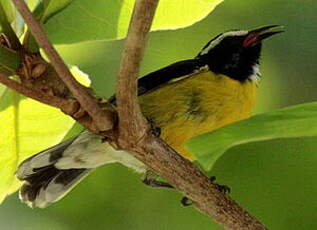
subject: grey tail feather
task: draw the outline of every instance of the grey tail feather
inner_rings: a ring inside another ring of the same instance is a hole
[[[18,179],[24,181],[23,185],[20,189],[20,199],[31,207],[38,207],[43,208],[56,201],[57,201],[63,197],[89,173],[92,169],[59,169],[54,166],[57,161],[63,156],[63,152],[67,149],[68,146],[72,144],[76,137],[71,139],[37,154],[29,158],[22,162],[18,169],[17,174]]]

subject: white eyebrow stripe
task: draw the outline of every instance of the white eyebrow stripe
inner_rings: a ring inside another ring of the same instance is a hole
[[[208,52],[222,41],[225,37],[234,36],[240,36],[245,35],[249,32],[245,30],[240,30],[242,31],[234,31],[226,32],[221,35],[213,41],[205,48],[199,53],[199,55],[203,55],[208,53]]]

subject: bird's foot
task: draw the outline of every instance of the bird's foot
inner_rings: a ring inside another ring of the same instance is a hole
[[[219,191],[225,194],[230,193],[231,189],[226,185],[220,185],[216,183],[215,182],[216,178],[217,177],[214,176],[210,177],[210,181],[217,187]],[[187,197],[183,197],[181,200],[181,204],[184,206],[189,206],[193,204],[193,201]]]
[[[217,186],[218,190],[221,191],[221,192],[226,194],[231,192],[231,190],[229,186],[225,185],[220,185],[216,183],[215,184],[216,178],[215,176],[211,176],[210,179],[210,180],[213,184]]]
[[[149,124],[150,124],[150,128],[153,135],[157,137],[160,137],[161,133],[161,128],[156,126],[153,120],[153,119],[146,117],[148,118],[146,118]]]
[[[146,172],[144,178],[142,182],[146,185],[151,187],[158,188],[170,188],[174,189],[175,188],[171,185],[169,183],[157,180],[158,176],[153,172],[149,170],[149,171]]]

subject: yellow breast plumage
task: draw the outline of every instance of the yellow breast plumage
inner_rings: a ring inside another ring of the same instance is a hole
[[[254,106],[257,92],[257,86],[255,82],[250,81],[240,82],[224,75],[218,74],[217,75],[210,71],[202,73],[196,74],[182,80],[168,84],[144,95],[140,96],[140,103],[144,115],[154,122],[155,125],[161,129],[161,138],[174,148],[177,152],[186,157],[192,160],[192,155],[185,149],[184,145],[186,141],[195,136],[212,131],[230,123],[249,117]]]

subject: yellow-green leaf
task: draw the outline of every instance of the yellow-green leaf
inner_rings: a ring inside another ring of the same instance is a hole
[[[41,18],[41,20],[44,24],[47,21],[56,14],[58,13],[68,6],[73,0],[43,0],[45,8],[44,12]]]
[[[72,43],[96,40],[105,40],[120,39],[126,36],[127,31],[135,0],[97,0],[93,1],[89,0],[75,0],[65,9],[49,21],[45,26],[51,40],[55,43]],[[176,29],[186,27],[191,25],[207,16],[215,7],[224,0],[160,0],[154,21],[152,26],[152,30],[157,30]]]
[[[2,46],[0,46],[0,67],[10,71],[13,72],[16,70],[17,70],[21,63],[20,57],[17,53]]]
[[[220,156],[225,153],[226,150],[234,146],[251,142],[276,139],[281,138],[288,138],[314,136],[317,136],[317,126],[315,125],[317,122],[317,102],[302,104],[281,109],[263,114],[257,115],[245,120],[234,123],[212,132],[201,135],[190,140],[187,145],[192,152],[196,155],[198,162],[202,164],[205,168],[209,170]]]
[[[5,16],[7,20],[7,21],[11,23],[14,20],[15,16],[15,11],[13,7],[12,2],[11,0],[1,0],[0,4],[3,9],[3,10],[5,13],[4,17]]]
[[[63,114],[57,109],[40,103],[33,100],[22,97],[16,93],[9,89],[7,89],[5,93],[2,95],[0,105],[0,130],[1,128],[0,137],[0,202],[9,194],[17,190],[19,186],[19,182],[15,177],[15,172],[19,163],[28,157],[60,141],[72,126],[74,122],[71,118]]]

